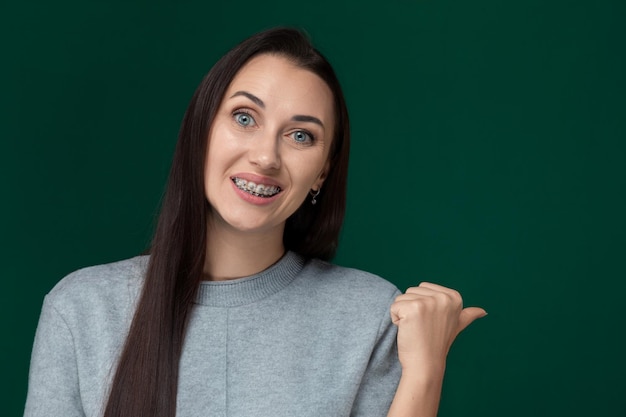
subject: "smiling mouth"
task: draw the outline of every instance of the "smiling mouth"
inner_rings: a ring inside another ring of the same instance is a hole
[[[251,195],[264,198],[268,198],[272,197],[282,191],[280,187],[272,185],[259,184],[236,177],[231,178],[231,179],[237,188]]]

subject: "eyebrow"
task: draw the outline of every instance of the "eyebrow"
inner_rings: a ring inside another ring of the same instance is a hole
[[[295,115],[292,117],[292,121],[303,122],[309,122],[317,124],[323,128],[324,128],[324,126],[320,119],[317,118],[312,116],[304,115]]]
[[[239,96],[243,96],[249,99],[262,108],[265,109],[265,103],[261,99],[254,95],[246,91],[237,91],[229,98],[233,98]],[[307,115],[294,115],[291,120],[298,122],[308,122],[317,124],[323,128],[325,128],[321,120],[316,117]]]
[[[237,91],[229,98],[233,98],[237,96],[242,96],[246,97],[262,108],[265,108],[265,104],[261,99],[250,93],[245,91]]]

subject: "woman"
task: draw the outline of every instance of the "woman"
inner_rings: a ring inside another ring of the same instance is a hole
[[[247,416],[369,416],[436,416],[447,350],[457,334],[485,311],[477,308],[463,309],[459,293],[433,284],[423,284],[401,295],[392,284],[365,272],[342,268],[326,263],[334,255],[344,214],[349,144],[348,115],[340,85],[330,65],[299,31],[277,28],[254,35],[227,53],[210,71],[196,91],[182,123],[163,206],[149,256],[85,269],[64,278],[46,297],[34,345],[25,416],[189,416],[212,415]]]

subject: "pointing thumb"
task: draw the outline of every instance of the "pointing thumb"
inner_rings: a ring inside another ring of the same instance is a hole
[[[459,321],[458,334],[462,331],[474,321],[487,315],[487,313],[484,309],[477,307],[467,307],[462,310],[459,317]]]

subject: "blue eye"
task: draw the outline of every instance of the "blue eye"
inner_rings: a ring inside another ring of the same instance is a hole
[[[255,125],[255,121],[253,117],[249,114],[244,112],[238,112],[234,114],[234,118],[236,122],[236,123],[244,127],[254,126]]]
[[[299,130],[292,133],[291,136],[297,143],[302,144],[309,144],[313,142],[315,138],[311,134],[307,132],[302,130]]]

